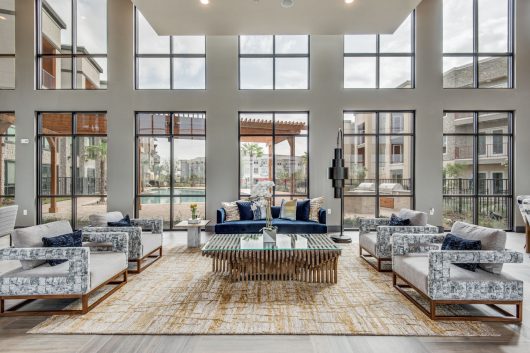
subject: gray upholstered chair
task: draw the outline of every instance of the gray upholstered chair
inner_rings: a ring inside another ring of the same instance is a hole
[[[438,227],[427,224],[428,215],[425,212],[402,209],[397,216],[401,218],[410,219],[411,226],[389,226],[390,218],[361,218],[359,221],[359,246],[360,256],[379,272],[387,272],[391,271],[392,252],[392,237],[394,233],[439,233]]]
[[[18,205],[9,205],[11,206],[0,207],[0,237],[7,236],[11,236],[13,232],[15,227],[17,214],[18,210]],[[11,238],[10,243],[11,245]]]
[[[129,273],[139,273],[162,257],[163,253],[162,245],[163,243],[163,221],[161,218],[149,219],[131,219],[132,227],[108,227],[107,223],[120,221],[124,218],[123,214],[118,211],[102,214],[89,215],[89,221],[90,225],[82,230],[89,232],[109,232],[113,231],[126,232],[129,236],[129,262],[134,263],[134,269],[129,269]]]
[[[0,249],[0,261],[15,260],[20,261],[20,267],[0,275],[0,316],[33,315],[83,314],[89,311],[113,293],[127,282],[127,263],[128,235],[123,232],[87,233],[83,232],[83,239],[86,243],[81,247],[43,247],[42,238],[72,233],[72,229],[68,221],[59,221],[31,227],[16,229],[13,234],[13,241],[14,247]],[[81,308],[49,311],[36,311],[20,310],[23,306],[36,299],[72,299],[78,297],[81,301]],[[93,303],[88,303],[91,295],[107,284],[116,285]],[[5,300],[24,300],[9,309],[6,308]],[[68,260],[55,266],[50,266],[46,260]],[[97,246],[104,245],[102,249]]]
[[[502,271],[502,263],[523,263],[523,253],[505,250],[506,235],[504,231],[482,227],[461,222],[455,222],[450,233],[462,238],[481,241],[481,250],[439,250],[445,236],[441,234],[429,234],[395,233],[393,243],[393,286],[433,320],[469,320],[518,322],[522,321],[523,282],[513,278]],[[440,315],[437,311],[437,305],[467,305],[484,304],[495,310],[498,315],[484,314],[466,316],[458,314],[460,316]],[[458,267],[454,263],[478,263],[479,267],[475,272]],[[412,289],[428,303],[426,308],[411,294]],[[515,312],[511,313],[497,305],[515,305]]]

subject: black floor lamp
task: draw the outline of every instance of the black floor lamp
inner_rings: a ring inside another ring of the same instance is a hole
[[[332,240],[338,243],[351,243],[352,241],[351,236],[344,234],[344,192],[345,180],[349,178],[349,169],[344,166],[343,149],[343,133],[342,129],[339,129],[337,139],[337,146],[334,150],[334,157],[332,161],[332,167],[329,168],[329,179],[331,179],[334,190],[334,198],[340,198],[341,202],[340,232],[339,236],[331,236]]]

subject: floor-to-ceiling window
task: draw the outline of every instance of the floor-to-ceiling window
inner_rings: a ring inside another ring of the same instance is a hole
[[[463,221],[496,228],[511,230],[513,226],[512,212],[513,188],[513,112],[465,112],[446,111],[443,117],[444,142],[443,157],[443,223],[445,228],[450,228],[455,221]]]
[[[413,11],[393,34],[379,35],[344,35],[344,88],[414,88],[415,46],[415,14]]]
[[[204,218],[205,212],[206,190],[206,114],[202,112],[138,112],[136,116],[136,215],[142,218],[163,217],[165,229],[172,229],[181,221],[191,218],[190,205],[197,204],[200,216]]]
[[[38,210],[38,223],[46,223],[58,220],[69,220],[75,229],[88,225],[88,219],[91,214],[107,212],[107,123],[106,112],[40,112],[37,117],[37,149],[38,157],[37,161],[38,181],[37,194]]]
[[[139,11],[135,9],[135,54],[136,64],[135,77],[136,89],[196,89],[203,90],[206,86],[206,59],[205,36],[159,36]]]
[[[309,141],[308,135],[309,123],[309,112],[240,112],[239,117],[240,167],[239,192],[241,199],[251,195],[253,185],[261,181],[270,180],[275,181],[274,196],[274,201],[278,206],[283,199],[309,198],[309,157],[308,153]]]
[[[15,89],[15,0],[4,0],[0,2],[0,80],[0,89]]]
[[[344,223],[346,228],[355,228],[357,219],[361,217],[387,217],[403,208],[412,208],[414,204],[414,135],[415,131],[414,112],[408,111],[397,111],[365,112],[345,111],[344,116],[344,152],[345,164],[349,169],[349,178],[346,182],[345,195]]]
[[[37,89],[107,89],[107,0],[37,0]]]
[[[514,0],[443,0],[443,88],[513,88],[514,27]]]
[[[14,113],[4,112],[0,112],[0,206],[14,204],[15,190],[15,148],[16,144],[15,135],[16,130],[15,125],[16,122]]]
[[[243,35],[239,37],[239,89],[309,89],[309,35]]]

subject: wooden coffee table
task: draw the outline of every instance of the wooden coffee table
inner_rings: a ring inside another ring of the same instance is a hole
[[[189,224],[188,221],[182,221],[175,226],[177,228],[182,228],[187,229],[187,248],[196,248],[200,247],[201,235],[201,230],[211,221],[207,220],[202,220],[196,224]]]
[[[337,283],[337,276],[338,260],[342,250],[325,234],[297,235],[306,237],[308,241],[308,249],[279,249],[275,246],[267,245],[259,249],[246,250],[240,248],[240,238],[246,235],[238,234],[216,234],[211,239],[202,249],[202,255],[212,258],[212,268],[213,272],[230,276],[232,281],[279,280],[292,280],[313,283]]]

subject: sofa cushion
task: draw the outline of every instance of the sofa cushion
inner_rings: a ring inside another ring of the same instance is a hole
[[[115,222],[119,221],[124,218],[124,215],[119,211],[114,211],[112,212],[107,212],[106,215],[106,222]]]
[[[282,219],[273,219],[273,225],[278,227],[278,233],[286,234],[295,233],[305,233],[314,234],[327,233],[327,226],[323,224],[313,222],[295,221],[288,220]]]
[[[392,214],[389,222],[389,226],[408,226],[411,224],[410,219],[402,218],[394,214]]]
[[[89,222],[90,226],[95,227],[106,227],[107,225],[107,214],[93,214],[89,216]]]
[[[91,290],[97,287],[122,271],[128,268],[128,261],[124,252],[92,252],[90,255],[90,280],[91,278],[90,286]]]
[[[222,223],[220,224],[216,224],[215,229],[216,234],[242,234],[259,233],[263,227],[264,228],[266,223],[264,219],[259,221],[234,221]]]
[[[12,238],[13,246],[17,248],[22,248],[43,247],[42,237],[51,237],[71,233],[73,231],[69,222],[67,221],[57,221],[49,223],[30,227],[15,229]],[[46,261],[40,260],[21,260],[21,265],[24,270],[28,270],[37,266],[43,265]]]
[[[322,208],[324,202],[324,198],[323,197],[319,197],[317,198],[311,199],[310,204],[310,215],[309,219],[310,221],[319,222],[319,212],[320,208]]]
[[[481,240],[472,240],[464,239],[450,233],[446,235],[441,247],[441,250],[462,250],[466,251],[473,250],[481,250]],[[478,263],[456,263],[454,265],[470,271],[475,272],[479,265]]]
[[[506,233],[501,230],[483,227],[462,222],[455,222],[451,230],[451,233],[465,239],[472,240],[480,240],[481,244],[482,250],[488,250],[501,251],[505,250],[506,240]],[[481,264],[478,266],[484,270],[497,274],[500,274],[502,270],[503,264]]]
[[[107,222],[107,225],[110,227],[131,227],[132,225],[129,215],[126,215],[124,218],[117,221],[111,221]]]
[[[235,221],[239,221],[240,219],[239,209],[237,203],[235,202],[222,202],[222,207],[225,211],[226,215],[225,221],[228,222]]]
[[[150,253],[161,246],[162,246],[162,234],[155,234],[148,232],[144,232],[141,234],[141,238],[143,249],[143,256],[144,256]]]
[[[72,233],[66,234],[61,235],[53,237],[42,237],[43,246],[46,247],[56,248],[61,247],[79,247],[83,246],[82,239],[82,232],[83,231],[79,230]],[[47,263],[51,266],[55,266],[67,261],[68,260],[47,260]]]
[[[427,224],[428,218],[427,213],[419,211],[416,211],[404,208],[400,210],[397,216],[404,219],[409,219],[410,221],[410,225],[413,226],[426,226]]]
[[[296,220],[301,221],[309,221],[310,215],[310,204],[311,200],[307,199],[303,200],[297,200],[296,216]]]
[[[375,232],[370,232],[368,233],[363,233],[359,238],[359,243],[362,248],[366,250],[372,255],[376,255],[376,249],[377,233]]]
[[[280,214],[280,218],[283,219],[294,221],[296,221],[297,217],[297,201],[296,199],[294,200],[282,200],[282,202]]]
[[[250,201],[237,201],[236,203],[238,208],[240,220],[254,220],[254,213],[252,209],[252,202]]]

